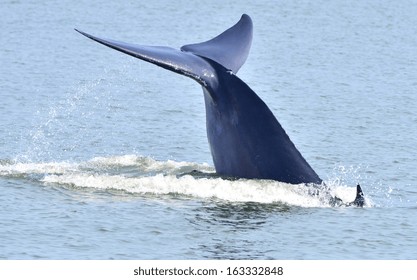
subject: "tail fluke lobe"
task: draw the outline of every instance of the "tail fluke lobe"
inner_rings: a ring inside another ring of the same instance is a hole
[[[94,36],[79,30],[75,29],[79,33],[99,43],[116,50],[132,56],[159,66],[166,69],[180,74],[192,78],[204,86],[210,86],[210,84],[214,82],[212,78],[214,77],[215,73],[211,65],[204,59],[191,53],[184,52],[172,48],[159,46],[147,46],[132,44],[114,40],[101,38]]]
[[[226,68],[236,73],[247,59],[251,47],[253,32],[253,26],[251,18],[247,15],[243,14],[240,20],[233,26],[214,38],[205,42],[186,45],[181,47],[182,51],[190,52],[202,57],[208,58],[220,64]]]

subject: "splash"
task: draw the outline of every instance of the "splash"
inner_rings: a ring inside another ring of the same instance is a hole
[[[214,176],[214,169],[206,164],[199,164],[190,162],[158,161],[148,157],[142,157],[134,155],[124,155],[126,156],[102,157],[97,157],[87,161],[78,163],[62,162],[36,163],[6,162],[0,162],[0,176],[7,177],[20,177],[27,178],[37,174],[39,184],[59,186],[76,189],[78,191],[83,189],[107,191],[116,190],[129,194],[145,196],[150,195],[179,196],[200,199],[213,199],[232,202],[281,203],[294,206],[305,207],[330,207],[327,201],[318,195],[312,197],[310,188],[304,185],[294,185],[268,180],[250,180],[246,179],[230,180]],[[333,193],[345,201],[353,201],[355,193],[352,187],[329,185]],[[207,176],[193,176],[192,170],[198,170]]]

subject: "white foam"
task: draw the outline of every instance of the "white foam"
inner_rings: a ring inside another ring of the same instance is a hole
[[[114,166],[112,165],[127,166],[136,165],[140,157],[139,157],[135,155],[125,155],[121,156],[101,157],[96,157],[87,162],[90,163],[99,165],[103,165]]]
[[[99,157],[80,163],[57,162],[43,163],[0,163],[0,176],[29,176],[33,174],[43,175],[38,179],[41,184],[51,184],[71,186],[77,188],[90,188],[104,190],[121,190],[127,193],[147,195],[176,195],[189,196],[201,199],[217,199],[232,202],[285,203],[291,205],[305,207],[329,207],[328,203],[319,197],[309,195],[305,185],[292,185],[274,181],[264,180],[227,180],[220,178],[213,178],[207,177],[197,178],[190,175],[176,176],[194,169],[211,173],[213,169],[209,165],[185,162],[167,161],[158,161],[150,158],[133,155],[125,155],[127,156]],[[333,192],[344,201],[353,201],[355,194],[354,188],[336,185],[331,187]],[[134,172],[129,168],[127,173],[123,167],[133,167]]]
[[[22,163],[18,162],[13,164],[0,164],[0,175],[4,176],[11,175],[39,174],[60,174],[68,172],[72,170],[77,170],[79,165],[65,162],[38,163]]]
[[[96,157],[87,162],[87,166],[93,165],[99,167],[124,167],[135,166],[139,168],[144,172],[158,172],[158,171],[167,173],[172,172],[178,171],[184,168],[188,170],[197,169],[201,171],[209,172],[213,172],[213,168],[212,168],[207,164],[199,164],[185,161],[179,162],[171,160],[163,161],[158,161],[152,158],[148,157],[143,157],[135,155],[124,155],[122,156],[100,157]]]
[[[188,175],[178,178],[173,175],[168,175],[158,174],[154,176],[131,178],[119,175],[77,174],[65,174],[63,175],[48,175],[42,181],[46,183],[64,184],[79,187],[102,189],[115,189],[137,194],[146,194],[167,195],[171,194],[189,196],[200,198],[213,198],[233,202],[245,202],[274,203],[278,202],[305,207],[317,207],[324,206],[320,200],[306,194],[293,185],[277,182],[262,180],[240,180],[232,181],[219,178],[203,178],[197,179]]]

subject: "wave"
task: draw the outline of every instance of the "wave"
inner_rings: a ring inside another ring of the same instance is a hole
[[[165,161],[158,161],[152,158],[133,155],[97,157],[87,161],[77,163],[65,162],[29,163],[9,161],[0,161],[0,177],[24,178],[36,181],[40,184],[58,186],[77,189],[116,190],[126,193],[145,196],[150,195],[161,195],[187,197],[202,199],[212,199],[233,202],[280,203],[294,206],[307,207],[330,207],[328,200],[318,195],[311,195],[312,187],[304,185],[293,185],[270,180],[228,179],[217,177],[214,170],[210,165],[189,162]],[[332,194],[338,196],[344,201],[353,201],[355,194],[355,188],[330,183],[329,188]]]

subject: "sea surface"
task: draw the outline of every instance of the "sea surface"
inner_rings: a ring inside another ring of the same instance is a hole
[[[0,35],[0,259],[396,259],[417,259],[417,1],[390,1],[306,1],[184,1],[37,1],[1,0]],[[335,194],[347,201],[354,200],[356,183],[361,183],[366,199],[366,207],[332,207],[325,200],[308,195],[303,185],[292,185],[266,180],[228,180],[215,177],[182,175],[193,170],[211,173],[214,169],[205,130],[205,109],[201,87],[192,80],[102,46],[78,34],[74,28],[99,36],[133,43],[175,47],[208,40],[236,23],[243,13],[250,14],[254,24],[254,38],[249,58],[238,74],[268,105],[305,158]]]

